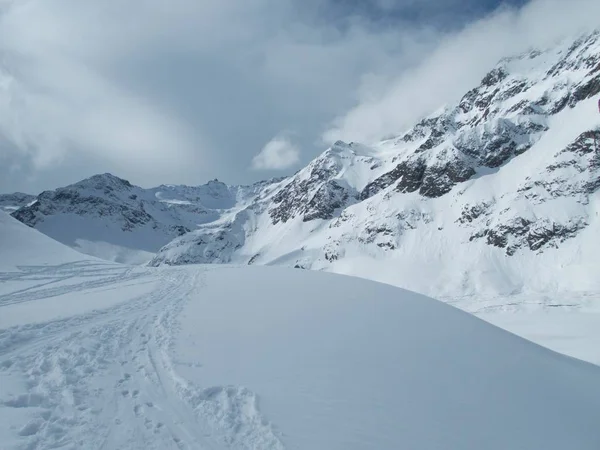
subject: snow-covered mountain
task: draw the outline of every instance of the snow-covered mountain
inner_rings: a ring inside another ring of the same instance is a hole
[[[22,222],[84,253],[119,262],[146,262],[164,245],[175,238],[197,228],[199,224],[213,222],[221,217],[222,212],[244,205],[263,184],[247,187],[228,186],[216,180],[197,187],[166,185],[151,189],[143,189],[110,174],[101,174],[57,190],[43,192],[29,204],[14,212],[13,216]]]
[[[11,213],[33,202],[37,198],[33,195],[18,192],[10,194],[0,194],[0,210],[5,211],[3,212]]]
[[[292,177],[245,187],[232,187],[215,182],[199,187],[164,186],[146,191],[109,175],[98,176],[66,188],[41,194],[35,203],[13,214],[17,219],[90,254],[124,260],[101,250],[98,242],[145,251],[141,260],[159,250],[149,263],[154,266],[199,263],[273,264],[359,275],[440,297],[501,296],[540,292],[540,301],[552,304],[557,292],[600,290],[596,269],[600,264],[600,220],[600,118],[596,104],[600,88],[600,31],[551,47],[504,59],[455,105],[446,106],[395,137],[373,145],[338,142]]]
[[[374,145],[338,142],[293,176],[242,188],[214,181],[200,187],[163,186],[146,190],[107,173],[31,198],[17,195],[5,198],[13,217],[0,210],[0,444],[7,449],[101,448],[156,449],[206,448],[217,449],[495,449],[598,450],[600,441],[600,370],[594,365],[563,356],[535,344],[598,364],[598,334],[600,241],[600,121],[595,98],[600,92],[600,32],[554,48],[504,60],[456,105],[444,107],[405,132]],[[444,297],[467,309],[470,301],[490,320],[527,338],[533,343],[426,296],[354,277],[260,265],[277,265],[353,274]],[[540,307],[578,308],[523,314],[498,314],[498,309]],[[81,255],[72,248],[105,258],[131,262],[153,257],[150,265],[131,267]],[[190,263],[238,263],[249,267],[186,266]]]
[[[596,271],[599,251],[600,121],[595,96],[600,93],[600,31],[554,47],[504,59],[455,105],[445,107],[396,137],[372,146],[339,142],[299,172],[266,191],[247,207],[172,241],[152,260],[151,265],[222,262],[285,265],[353,274],[381,280],[438,296],[452,296],[487,293],[492,296],[526,291],[587,290],[600,286]]]

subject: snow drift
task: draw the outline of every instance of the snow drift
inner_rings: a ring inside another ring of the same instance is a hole
[[[3,449],[99,448],[156,449],[206,448],[219,449],[410,449],[504,450],[508,448],[596,450],[600,444],[600,368],[554,353],[435,300],[375,282],[319,272],[270,267],[197,266],[138,268],[81,259],[79,254],[0,213],[0,442]]]
[[[24,225],[4,212],[0,211],[0,270],[16,270],[20,266],[49,265],[57,265],[85,260],[95,259],[79,253],[57,242],[38,231]]]
[[[596,425],[600,415],[600,368],[555,354],[439,302],[401,289],[354,278],[308,271],[259,267],[243,269],[220,269],[207,271],[203,289],[186,304],[180,316],[181,328],[176,339],[174,367],[183,378],[182,390],[194,400],[197,413],[221,429],[234,434],[234,448],[347,449],[434,449],[487,450],[515,448],[540,449],[595,449],[600,443],[600,431]],[[256,405],[272,425],[273,437],[261,445],[254,445],[260,423],[254,415]],[[209,415],[215,408],[221,411],[217,418]]]

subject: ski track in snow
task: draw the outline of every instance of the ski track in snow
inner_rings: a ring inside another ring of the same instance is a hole
[[[48,298],[79,291],[84,291],[88,289],[103,287],[110,287],[115,283],[133,281],[144,276],[143,272],[135,272],[133,267],[123,267],[101,264],[91,264],[86,261],[82,261],[52,267],[44,266],[30,266],[21,268],[22,272],[17,274],[9,272],[0,273],[0,281],[25,281],[38,283],[22,289],[16,290],[4,295],[0,295],[0,306],[6,306],[12,304]],[[76,281],[76,285],[63,285],[70,280]],[[83,282],[78,281],[82,278],[90,278],[91,280]]]
[[[13,441],[0,443],[2,449],[44,450],[54,448],[77,449],[210,449],[243,448],[279,449],[284,447],[258,410],[256,396],[245,388],[232,386],[197,387],[178,376],[169,355],[172,344],[172,333],[178,329],[177,316],[189,296],[202,289],[203,277],[201,270],[174,269],[155,273],[161,280],[160,287],[154,292],[103,310],[40,324],[31,324],[0,330],[0,417],[22,417],[20,425],[0,424],[2,436],[15,436]],[[123,267],[84,263],[72,263],[59,266],[22,268],[22,273],[0,273],[0,281],[34,281],[28,286],[0,296],[0,316],[2,306],[94,288],[114,289],[150,273]],[[24,381],[20,392],[1,389],[3,381],[15,378]]]

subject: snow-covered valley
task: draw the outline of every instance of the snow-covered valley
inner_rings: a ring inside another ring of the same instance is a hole
[[[338,449],[403,448],[502,449],[520,447],[531,449],[598,449],[600,433],[596,425],[600,417],[600,368],[558,354],[510,334],[443,303],[390,286],[332,274],[272,267],[195,266],[146,268],[109,263],[81,255],[0,213],[1,282],[0,287],[0,441],[2,449],[147,449]]]
[[[337,142],[294,175],[239,187],[214,180],[199,186],[164,185],[145,189],[111,174],[96,175],[73,184],[36,195],[17,193],[0,195],[0,450],[93,449],[452,449],[597,450],[600,446],[600,205],[600,117],[596,100],[600,90],[600,35],[599,31],[502,60],[456,104],[442,107],[407,130],[371,144]]]

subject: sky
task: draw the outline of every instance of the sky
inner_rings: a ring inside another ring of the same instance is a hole
[[[215,178],[231,184],[243,184],[295,172],[337,140],[371,143],[409,128],[417,119],[459,98],[479,81],[501,57],[549,44],[562,37],[600,25],[600,3],[595,0],[254,0],[127,0],[0,0],[0,192],[22,191],[35,193],[74,182],[97,173],[109,172],[145,187],[166,183],[200,184]]]

